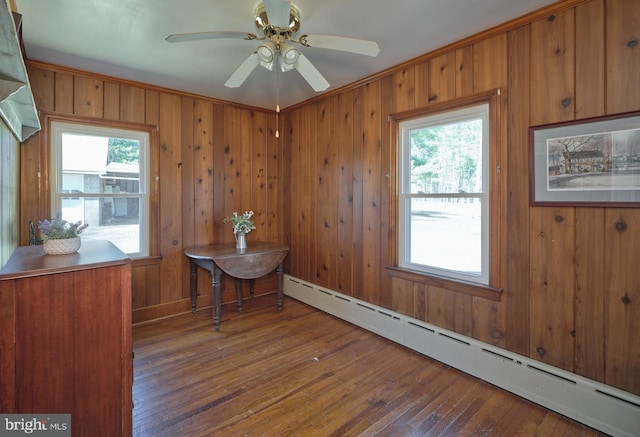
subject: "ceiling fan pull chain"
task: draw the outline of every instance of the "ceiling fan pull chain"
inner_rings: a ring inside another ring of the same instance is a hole
[[[279,100],[279,74],[280,74],[278,65],[275,66],[276,74],[276,124],[275,137],[279,139],[279,115],[280,111]],[[280,62],[279,56],[276,56],[276,61],[275,59],[276,64]]]

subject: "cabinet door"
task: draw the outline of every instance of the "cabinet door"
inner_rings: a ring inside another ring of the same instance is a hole
[[[76,374],[75,389],[76,400],[75,411],[77,417],[82,418],[82,422],[74,423],[72,417],[72,427],[75,436],[122,436],[123,392],[123,375],[122,371],[123,351],[123,313],[121,301],[122,289],[121,273],[124,267],[109,267],[74,273],[74,357]],[[131,351],[127,358],[131,363]]]
[[[15,289],[15,281],[0,281],[0,413],[16,413],[15,394],[15,319],[14,315]]]
[[[74,408],[74,394],[75,368],[73,340],[75,333],[73,318],[74,309],[73,294],[73,276],[69,273],[63,273],[16,280],[16,410],[21,413],[71,413]]]

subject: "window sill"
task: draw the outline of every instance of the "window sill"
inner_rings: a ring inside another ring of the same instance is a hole
[[[494,301],[501,301],[502,289],[498,289],[490,286],[454,280],[433,275],[428,275],[424,273],[394,266],[384,266],[391,277],[407,280],[441,288],[455,292],[461,293]]]

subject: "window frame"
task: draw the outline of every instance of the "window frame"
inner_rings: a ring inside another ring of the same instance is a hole
[[[46,132],[43,132],[48,144],[47,150],[49,163],[49,176],[47,180],[49,186],[47,190],[50,214],[55,215],[61,208],[60,199],[65,196],[57,190],[61,181],[61,157],[56,149],[58,146],[55,137],[60,130],[55,126],[68,126],[79,128],[70,132],[91,135],[91,130],[97,131],[122,132],[134,132],[146,136],[147,140],[145,155],[146,163],[144,177],[142,167],[140,171],[140,178],[144,178],[144,184],[146,191],[145,195],[128,193],[127,197],[139,197],[144,200],[144,218],[141,210],[140,225],[140,252],[127,254],[134,259],[143,259],[157,256],[158,248],[156,241],[158,208],[157,195],[157,183],[152,183],[152,175],[157,175],[157,127],[151,125],[107,120],[88,117],[44,114]],[[80,197],[105,197],[99,193],[85,193]]]
[[[502,146],[501,135],[500,105],[501,93],[500,89],[495,89],[486,92],[389,115],[390,130],[390,206],[389,210],[390,236],[389,253],[390,266],[385,266],[390,276],[427,284],[471,295],[499,301],[502,291],[500,286],[502,273],[505,269],[503,257],[504,230],[501,224],[506,211],[504,187],[505,173],[502,169],[501,162],[506,159],[505,151]],[[441,274],[435,269],[428,271],[420,270],[408,265],[403,265],[400,251],[403,250],[403,233],[400,210],[404,205],[402,198],[402,136],[401,124],[426,117],[449,113],[459,110],[482,105],[488,104],[489,128],[489,157],[483,157],[483,164],[487,164],[486,173],[489,179],[482,182],[487,184],[488,198],[488,253],[483,262],[487,261],[487,278],[486,283],[470,281],[464,278]]]
[[[488,285],[489,232],[490,214],[489,207],[490,187],[489,166],[490,146],[489,123],[489,106],[487,102],[461,108],[406,120],[399,123],[400,168],[398,223],[399,234],[398,243],[399,247],[398,258],[398,267],[416,270],[428,274],[434,274],[457,280],[467,281],[484,285]],[[436,199],[438,198],[474,198],[480,200],[481,210],[481,262],[479,275],[473,275],[453,270],[415,262],[409,259],[410,248],[413,243],[411,239],[411,202],[415,199]],[[410,141],[411,132],[417,129],[429,128],[470,121],[472,119],[478,119],[482,121],[481,188],[478,192],[461,194],[452,192],[442,193],[413,193],[411,187],[411,172],[410,168],[411,150],[407,146]]]

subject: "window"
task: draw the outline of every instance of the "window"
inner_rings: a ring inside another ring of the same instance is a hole
[[[52,163],[51,178],[51,215],[61,213],[63,219],[72,222],[82,221],[90,226],[81,233],[84,240],[97,239],[108,239],[130,256],[145,256],[149,255],[148,240],[148,212],[149,132],[85,124],[52,121],[51,126]]]
[[[444,109],[429,108],[428,113],[416,111],[392,117],[396,122],[394,127],[398,142],[397,205],[397,267],[439,278],[491,287],[492,278],[490,249],[499,245],[490,240],[492,233],[491,215],[498,204],[492,191],[495,186],[490,179],[489,168],[497,162],[490,159],[493,128],[491,117],[494,99],[490,96],[463,101],[462,105],[449,103]]]

